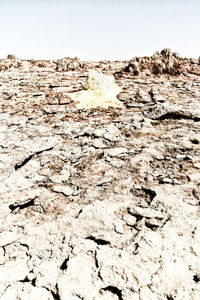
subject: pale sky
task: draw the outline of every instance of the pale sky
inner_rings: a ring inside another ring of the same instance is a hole
[[[119,59],[129,59],[136,56],[152,55],[156,50],[161,50],[165,47],[169,48],[183,56],[199,58],[200,54],[200,0],[82,0],[0,0],[0,58],[5,58],[10,52],[21,58],[50,59],[55,59],[68,56],[73,57],[77,56],[81,59],[90,60],[95,60],[106,59],[110,60]]]

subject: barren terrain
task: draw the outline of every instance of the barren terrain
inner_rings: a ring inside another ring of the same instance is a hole
[[[120,61],[82,62],[78,59],[66,58],[54,61],[21,60],[12,55],[0,60],[0,300],[7,300],[147,300],[199,300],[200,296],[200,60],[181,58],[167,48],[151,57],[135,58],[130,61]],[[124,108],[112,108],[78,109],[69,94],[83,89],[90,68],[115,76],[115,80],[122,90],[118,97],[124,104]]]

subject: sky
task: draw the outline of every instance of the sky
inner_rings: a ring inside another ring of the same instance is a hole
[[[0,58],[5,58],[9,54],[15,54],[18,58],[51,59],[56,59],[68,56],[72,57],[76,56],[83,60],[106,60],[129,59],[135,56],[153,55],[156,51],[160,51],[165,47],[170,48],[182,56],[198,58],[200,54],[200,0],[0,0]]]

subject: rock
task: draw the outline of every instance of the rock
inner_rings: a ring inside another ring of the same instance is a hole
[[[65,173],[67,174],[56,175],[52,175],[50,178],[51,181],[55,183],[61,183],[67,181],[69,179],[70,173],[68,172]]]
[[[136,217],[132,216],[128,214],[127,214],[123,216],[123,220],[125,221],[127,225],[132,226],[134,226],[135,225],[137,220]]]
[[[94,264],[94,259],[89,255],[80,255],[72,257],[69,262],[67,266],[67,270],[65,274],[61,275],[58,280],[57,287],[58,285],[58,294],[60,299],[63,300],[70,299],[74,300],[78,298],[83,298],[87,297],[88,300],[93,298],[95,294],[95,289],[93,285],[94,284],[92,276],[93,272]]]
[[[200,105],[198,103],[196,109],[192,109],[192,107],[186,109],[185,107],[176,106],[170,105],[163,105],[159,104],[152,107],[151,107],[149,115],[149,117],[155,120],[175,119],[190,119],[195,121],[199,121],[200,119],[200,115],[198,106]]]
[[[85,67],[84,63],[82,63],[76,56],[75,58],[65,57],[65,58],[58,60],[54,63],[56,63],[56,70],[60,72],[64,72],[80,70]]]
[[[20,239],[21,235],[22,234],[18,234],[15,232],[1,232],[0,239],[0,247],[7,246],[5,245],[12,244],[14,242],[18,241]]]
[[[26,299],[35,300],[40,299],[49,300],[53,300],[54,298],[51,293],[51,292],[43,288],[39,288],[35,287],[31,284],[24,282],[26,283],[17,283],[11,286],[8,286],[6,290],[2,296],[1,297],[2,300],[7,300],[7,299],[11,300],[22,299]]]
[[[200,183],[200,173],[198,172],[194,173],[188,175],[189,179],[193,182]]]
[[[161,52],[156,52],[153,56],[147,57],[136,57],[129,61],[128,65],[116,74],[129,73],[135,76],[142,75],[149,76],[153,75],[156,76],[165,75],[176,76],[187,73],[192,73],[199,74],[198,60],[182,58],[176,53],[165,47]]]
[[[13,261],[11,260],[2,265],[0,265],[0,282],[2,283],[6,282],[5,283],[9,284],[13,282],[20,281],[24,280],[28,274],[29,271],[27,265],[27,260],[25,259],[18,259],[15,261],[14,259]]]
[[[152,300],[157,300],[157,298],[153,292],[147,287],[144,287],[140,289],[140,298],[143,300],[147,299]]]
[[[35,285],[40,288],[43,287],[47,288],[49,290],[56,292],[56,290],[55,288],[59,274],[59,270],[60,271],[56,262],[50,261],[44,261],[38,266],[34,269],[34,273],[36,276]]]
[[[0,248],[0,265],[6,264],[5,263],[4,251],[3,248]]]
[[[120,131],[114,124],[111,124],[107,125],[103,134],[104,138],[109,141],[112,142],[116,142],[120,140]]]
[[[143,90],[139,90],[136,95],[136,99],[138,102],[145,103],[149,103],[151,102],[151,98],[150,98],[148,93]]]
[[[112,157],[119,156],[126,154],[128,152],[127,148],[119,147],[120,148],[115,148],[107,150],[106,153],[107,154]]]
[[[53,191],[55,192],[65,194],[63,195],[68,196],[72,195],[73,191],[69,186],[64,186],[56,185],[53,187]]]
[[[16,60],[16,56],[13,54],[8,54],[7,59],[14,60]]]
[[[126,70],[136,76],[138,76],[140,73],[139,63],[137,62],[130,62],[130,64],[126,67],[125,71]]]
[[[172,184],[173,180],[169,178],[164,178],[160,181],[163,183]]]
[[[123,226],[123,222],[117,221],[116,223],[115,221],[114,228],[115,226],[115,231],[118,233],[123,234],[124,231]]]
[[[154,88],[152,88],[149,93],[151,96],[154,102],[165,102],[166,100],[164,97],[159,94],[158,90],[157,90]]]
[[[128,212],[132,215],[137,217],[137,216],[141,217],[152,218],[156,218],[160,219],[164,218],[164,215],[160,212],[149,208],[133,207],[128,207]]]

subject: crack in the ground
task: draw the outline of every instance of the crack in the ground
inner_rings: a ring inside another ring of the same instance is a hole
[[[27,163],[33,158],[35,154],[33,154],[29,156],[22,161],[22,162],[15,165],[15,170],[17,170],[22,167]]]
[[[6,287],[2,293],[2,295],[0,296],[0,300],[1,298],[6,292],[11,285],[10,283],[7,287],[6,285]]]
[[[101,294],[103,290],[104,291],[108,291],[115,295],[117,295],[119,300],[123,300],[122,295],[122,291],[116,287],[114,286],[108,286],[106,287],[101,289],[100,292]]]
[[[155,119],[159,120],[174,119],[172,120],[181,119],[187,119],[191,120],[190,119],[195,121],[196,122],[200,121],[200,117],[185,114],[178,111],[175,111],[171,112],[167,112],[164,114],[157,118]]]
[[[26,202],[22,203],[18,203],[9,205],[9,207],[11,210],[11,212],[14,212],[17,208],[17,211],[22,209],[27,208],[31,206],[34,206],[35,202],[35,199],[38,197],[33,197],[35,198],[27,199]]]
[[[77,219],[79,217],[82,212],[82,208],[78,213],[78,215],[74,218]]]
[[[53,149],[53,147],[49,147],[51,148],[44,149],[36,152],[32,154],[27,157],[21,162],[16,164],[14,168],[16,169],[14,170],[17,170],[22,167],[26,164],[34,157],[44,152],[49,151]]]
[[[68,266],[67,267],[68,260],[69,262],[69,257],[67,257],[63,262],[61,266],[60,265],[60,270],[66,270]]]
[[[90,237],[85,238],[91,240],[98,244],[99,245],[106,245],[110,244],[110,242],[105,240],[96,238],[92,236],[88,236]]]
[[[99,267],[99,263],[97,257],[97,251],[95,251],[94,255],[95,265],[98,270]]]
[[[54,299],[55,300],[61,300],[60,295],[59,297],[58,287],[57,283],[55,287],[55,292],[51,290],[50,291]]]

